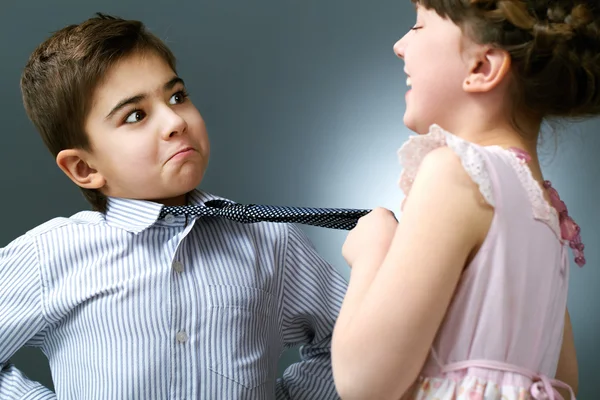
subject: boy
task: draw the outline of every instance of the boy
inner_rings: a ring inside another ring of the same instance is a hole
[[[195,189],[200,183],[208,163],[209,143],[203,119],[187,96],[183,82],[176,74],[174,55],[139,22],[100,15],[75,26],[64,27],[36,49],[25,68],[21,83],[25,108],[62,171],[81,188],[95,210],[50,220],[0,249],[0,398],[59,399],[262,399],[281,398],[322,400],[337,398],[330,371],[330,336],[346,289],[345,281],[320,257],[300,230],[292,225],[265,223],[243,225],[223,219],[197,219],[171,215],[159,217],[164,205],[202,204],[217,197]],[[35,382],[31,382],[7,361],[23,345],[40,347],[49,358],[57,395]],[[276,381],[277,363],[283,348],[302,344],[302,361],[288,367],[282,379]]]

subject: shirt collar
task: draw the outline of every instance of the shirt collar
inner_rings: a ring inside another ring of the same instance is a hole
[[[176,218],[172,223],[166,223],[158,218],[164,205],[156,202],[123,198],[109,197],[107,200],[107,210],[105,214],[105,219],[108,225],[134,233],[140,233],[151,226],[158,225],[172,226],[174,225],[185,224],[185,217]],[[201,205],[210,200],[218,199],[223,200],[228,200],[203,191],[196,189],[188,193],[188,205]]]

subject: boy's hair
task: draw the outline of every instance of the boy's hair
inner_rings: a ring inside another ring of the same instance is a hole
[[[412,0],[427,9],[432,9],[443,18],[448,18],[460,27],[472,39],[481,44],[489,44],[506,51],[510,54],[514,79],[512,103],[513,109],[538,118],[573,118],[594,116],[600,114],[600,7],[596,1],[578,0]]]
[[[24,69],[21,79],[21,88],[25,109],[29,117],[39,132],[44,142],[54,157],[62,150],[73,148],[92,150],[88,136],[84,129],[86,119],[90,111],[94,91],[102,82],[109,69],[122,59],[139,52],[153,52],[165,60],[175,72],[176,61],[174,55],[160,39],[147,30],[141,21],[127,20],[99,13],[95,16],[78,25],[70,25],[58,31],[40,45],[31,55]],[[85,197],[91,204],[94,210],[106,212],[106,197],[97,190],[82,189]]]

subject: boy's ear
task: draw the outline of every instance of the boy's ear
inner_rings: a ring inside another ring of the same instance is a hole
[[[83,188],[90,189],[99,189],[105,186],[106,182],[105,178],[95,169],[88,164],[89,153],[80,149],[67,149],[59,152],[56,158],[56,162],[59,167],[74,183]]]
[[[487,92],[498,86],[505,78],[510,71],[511,63],[511,59],[509,53],[501,49],[480,46],[478,51],[474,52],[470,60],[471,64],[471,69],[469,74],[463,83],[463,90],[470,93],[478,93]]]

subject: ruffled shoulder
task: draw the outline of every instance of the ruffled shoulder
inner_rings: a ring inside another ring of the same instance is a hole
[[[398,151],[399,160],[403,168],[399,181],[399,186],[407,197],[418,171],[420,164],[428,153],[437,148],[446,146],[452,149],[460,158],[463,166],[470,177],[478,186],[483,197],[490,205],[494,206],[493,190],[492,183],[486,163],[481,154],[481,149],[476,145],[460,138],[444,130],[437,125],[432,125],[428,133],[423,135],[415,135],[410,137],[402,146]]]

